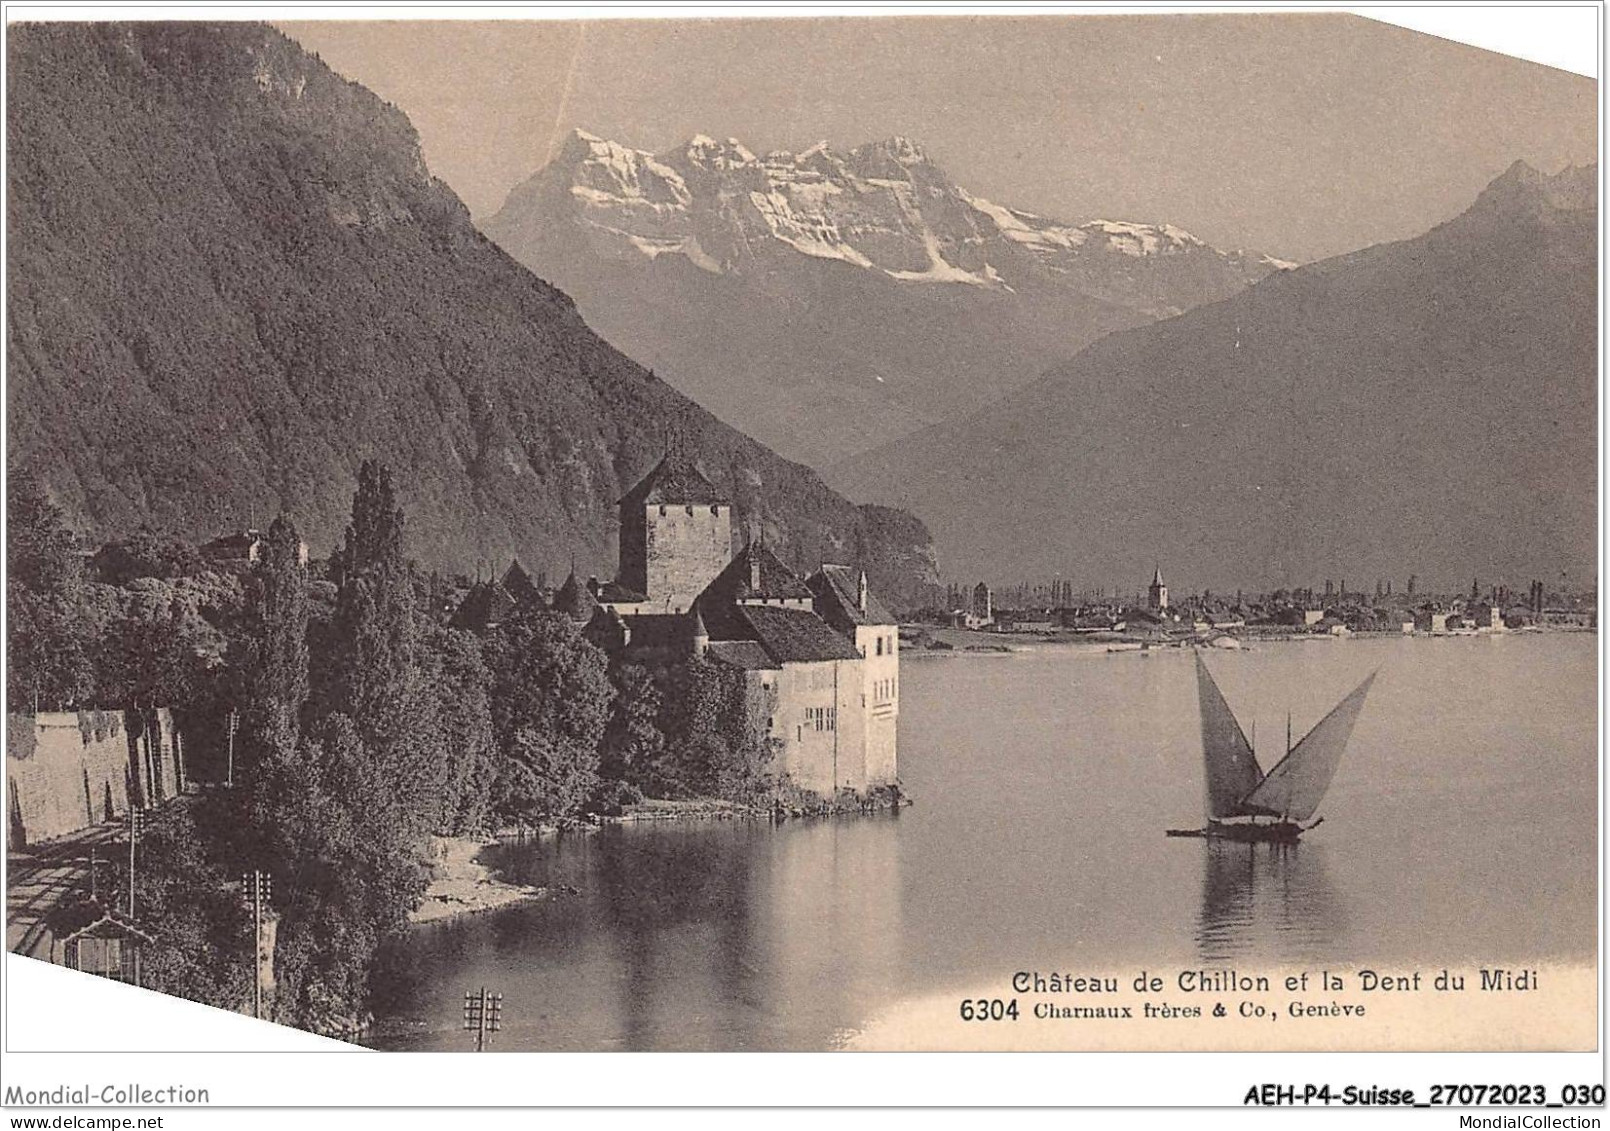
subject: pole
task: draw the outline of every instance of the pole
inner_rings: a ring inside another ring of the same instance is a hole
[[[475,1050],[479,1052],[485,1051],[488,1035],[501,1029],[501,1011],[502,993],[491,993],[484,985],[478,990],[466,991],[464,995],[464,1015],[463,1029],[474,1034]]]
[[[262,919],[262,892],[261,888],[262,872],[254,870],[253,877],[254,881],[253,902],[254,911],[253,932],[254,1003],[254,1017],[260,1019],[262,1015],[261,939]]]
[[[136,843],[139,833],[141,821],[141,813],[131,805],[129,812],[129,857],[128,880],[128,916],[132,920],[135,914]]]
[[[253,1016],[261,1019],[263,1006],[262,933],[265,905],[272,897],[272,878],[259,869],[254,869],[252,873],[242,875],[242,901],[252,919]]]
[[[227,718],[228,750],[228,758],[226,776],[226,787],[233,788],[234,739],[238,725],[238,710],[232,708]]]

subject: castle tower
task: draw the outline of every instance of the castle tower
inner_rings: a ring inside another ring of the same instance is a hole
[[[672,451],[619,502],[619,585],[643,597],[642,612],[685,613],[705,587],[721,572],[732,556],[730,502],[684,452]]]
[[[1164,582],[1158,565],[1154,567],[1154,576],[1148,588],[1148,608],[1154,611],[1160,611],[1167,610],[1169,606],[1169,598],[1167,586]]]

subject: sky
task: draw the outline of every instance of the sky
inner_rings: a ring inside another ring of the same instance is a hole
[[[755,152],[803,149],[821,139],[843,149],[898,133],[913,137],[962,188],[998,202],[1072,223],[1097,218],[1173,223],[1217,245],[1306,261],[1419,234],[1464,209],[1487,183],[1519,158],[1547,172],[1596,160],[1596,84],[1590,79],[1350,15],[1306,14],[1143,16],[915,17],[452,22],[281,22],[279,27],[335,69],[404,109],[418,129],[427,163],[481,219],[495,212],[510,189],[541,167],[569,129],[578,127],[636,148],[662,152],[697,134],[737,138]]]

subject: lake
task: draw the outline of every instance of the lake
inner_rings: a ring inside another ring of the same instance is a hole
[[[1103,971],[1144,965],[1593,963],[1597,949],[1596,636],[1589,634],[1328,640],[1213,652],[1205,658],[1268,769],[1284,752],[1287,710],[1298,738],[1374,668],[1379,675],[1320,814],[1326,822],[1291,849],[1164,838],[1164,830],[1203,823],[1201,748],[1191,652],[1122,653],[1056,644],[1008,654],[903,657],[899,774],[916,803],[895,815],[788,822],[683,822],[613,827],[499,848],[511,878],[575,893],[418,929],[378,978],[389,1048],[463,1049],[462,992],[484,984],[505,994],[505,1027],[494,1046],[506,1050],[835,1048],[881,1010],[1022,969]]]

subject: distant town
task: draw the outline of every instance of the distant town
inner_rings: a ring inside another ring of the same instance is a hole
[[[1400,589],[1390,579],[1377,579],[1369,590],[1349,586],[1348,580],[1326,580],[1321,588],[1284,588],[1261,594],[1200,592],[1172,594],[1159,565],[1144,588],[1128,593],[1076,589],[1072,581],[1020,582],[995,589],[985,582],[948,584],[943,607],[920,610],[911,619],[917,623],[978,632],[1128,643],[1234,641],[1244,636],[1389,634],[1454,635],[1541,629],[1596,629],[1598,593],[1533,579],[1523,591],[1474,579],[1464,593],[1427,593],[1412,573]],[[908,630],[908,640],[940,651],[955,646],[942,638]]]

